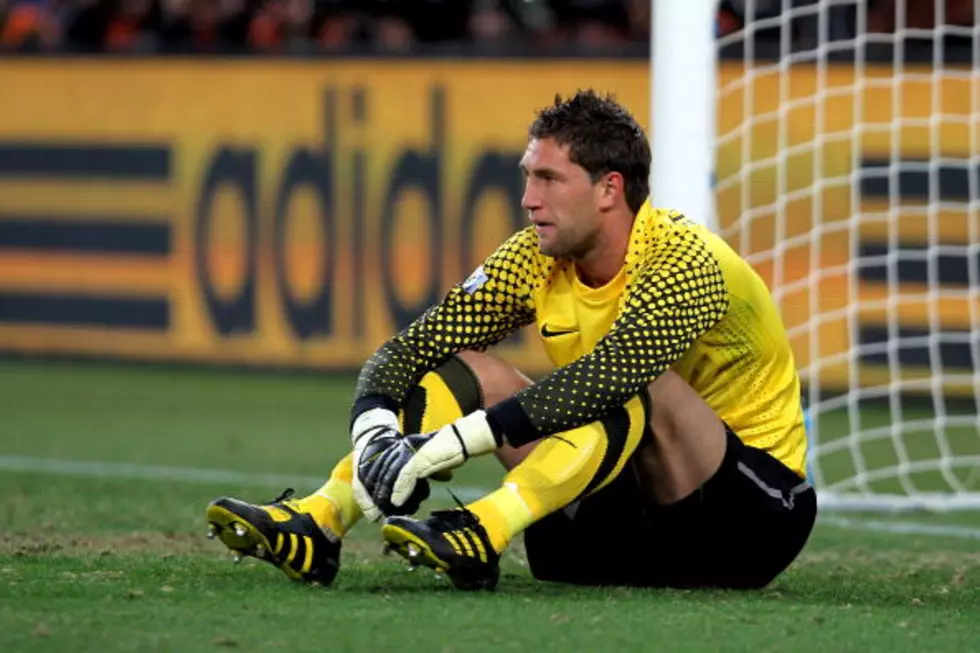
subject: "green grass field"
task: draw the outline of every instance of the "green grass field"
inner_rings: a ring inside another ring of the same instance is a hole
[[[204,538],[203,507],[215,496],[228,493],[256,500],[270,500],[290,478],[299,493],[309,490],[344,450],[352,378],[195,371],[88,364],[0,362],[0,651],[432,651],[439,652],[502,651],[937,651],[964,652],[980,649],[980,519],[976,514],[880,516],[848,515],[847,528],[834,515],[821,520],[803,556],[767,590],[748,593],[575,588],[533,582],[522,563],[519,546],[506,557],[500,586],[495,593],[460,594],[425,569],[411,572],[396,558],[382,557],[377,527],[361,523],[345,544],[342,570],[334,586],[326,589],[291,583],[276,569],[251,561],[234,566],[221,546]],[[476,460],[451,483],[465,493],[492,486],[500,476],[491,460]],[[448,494],[438,489],[432,506],[448,505]],[[917,530],[902,534],[869,529],[874,527]],[[933,526],[940,535],[920,532]]]

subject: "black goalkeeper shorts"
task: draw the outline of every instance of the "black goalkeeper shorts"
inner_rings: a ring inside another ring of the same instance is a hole
[[[578,584],[692,588],[708,587],[746,589],[766,586],[797,557],[810,535],[817,513],[815,490],[795,473],[766,452],[747,446],[729,429],[725,458],[717,473],[696,493],[668,507],[653,504],[643,498],[631,465],[602,490],[532,525],[525,533],[525,544],[531,573],[540,580]]]

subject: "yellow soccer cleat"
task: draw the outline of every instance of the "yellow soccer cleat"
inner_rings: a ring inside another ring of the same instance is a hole
[[[298,512],[289,499],[294,492],[290,487],[268,505],[253,505],[233,498],[223,497],[212,502],[207,506],[208,537],[212,539],[216,537],[232,551],[236,563],[244,556],[252,556],[275,565],[292,579],[316,583],[326,586],[332,582],[338,571],[341,545],[341,540],[329,530],[320,528],[309,514]]]
[[[433,512],[427,520],[420,520],[399,516],[393,516],[386,519],[382,530],[386,550],[395,550],[411,564],[427,566],[439,573],[446,573],[456,588],[465,590],[494,589],[499,579],[499,556],[492,546],[486,531],[475,515],[465,508]]]

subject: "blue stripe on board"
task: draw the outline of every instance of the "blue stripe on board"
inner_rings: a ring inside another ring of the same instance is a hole
[[[67,326],[100,326],[121,328],[166,329],[169,325],[170,312],[169,300],[161,298],[141,298],[123,297],[100,294],[72,294],[2,291],[0,295],[0,323],[12,323]]]
[[[859,276],[862,281],[885,283],[889,281],[889,275],[894,274],[894,282],[925,284],[930,282],[930,265],[934,267],[935,280],[939,286],[968,286],[970,281],[969,270],[969,259],[966,246],[960,252],[948,251],[952,246],[947,246],[947,251],[930,253],[928,246],[924,244],[903,242],[894,250],[896,258],[893,267],[883,260],[892,250],[889,244],[883,242],[865,241],[860,244],[859,254],[860,258]],[[866,259],[873,257],[881,261],[870,262]],[[977,261],[978,271],[980,271],[980,261]]]
[[[935,361],[944,371],[973,372],[973,363],[971,342],[975,337],[969,330],[946,329],[936,332],[936,354],[939,359]],[[933,362],[933,352],[926,339],[933,333],[927,329],[919,329],[902,327],[898,329],[895,354],[900,365],[905,366],[928,368]],[[859,346],[879,345],[889,342],[889,331],[887,326],[865,324],[859,328]],[[887,365],[889,361],[889,354],[886,350],[861,353],[861,363],[876,365]]]
[[[904,200],[926,200],[931,198],[934,191],[937,200],[953,202],[958,201],[966,201],[970,199],[970,176],[980,174],[980,170],[966,159],[959,161],[948,160],[932,165],[926,160],[901,159],[895,162],[896,166],[893,173],[890,167],[892,161],[884,159],[866,159],[861,162],[859,173],[861,177],[860,184],[861,194],[864,199],[879,198],[890,198],[893,189],[897,198]]]
[[[167,146],[144,144],[109,145],[92,143],[37,143],[0,141],[0,177],[81,178],[87,179],[102,178],[141,181],[168,181],[171,175],[172,167],[171,149]]]
[[[87,219],[78,217],[70,218],[55,216],[20,216],[0,213],[0,249],[26,249],[59,252],[69,252],[103,254],[168,255],[171,248],[171,232],[166,217],[148,216],[138,222],[128,219],[121,221],[98,218]]]

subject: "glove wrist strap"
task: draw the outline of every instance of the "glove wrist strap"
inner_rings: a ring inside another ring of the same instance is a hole
[[[398,417],[393,411],[383,408],[372,408],[360,414],[353,422],[351,430],[352,443],[355,448],[366,443],[371,438],[364,438],[383,430],[393,430],[398,432],[400,428]]]
[[[499,444],[484,410],[477,410],[455,421],[452,425],[464,449],[464,456],[468,457],[481,455],[496,450]]]

